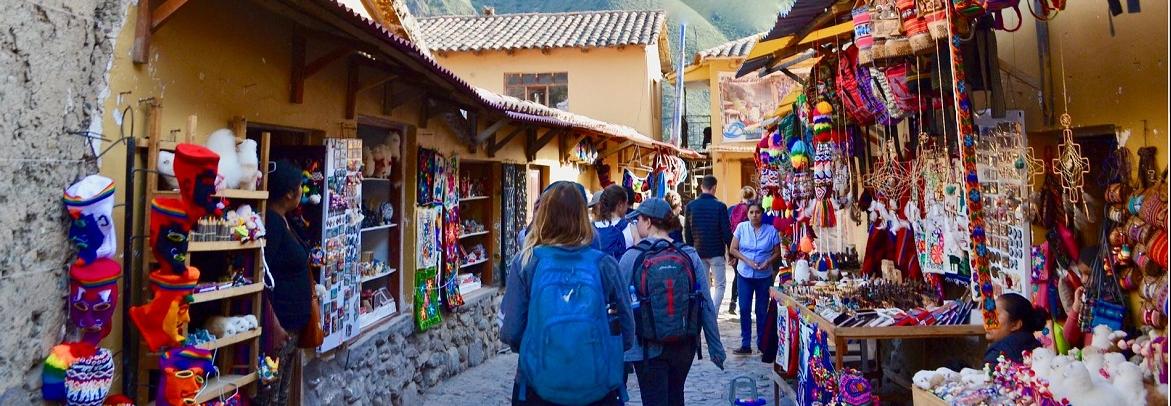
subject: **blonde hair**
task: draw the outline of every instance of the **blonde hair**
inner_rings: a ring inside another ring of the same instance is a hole
[[[541,206],[537,208],[532,225],[526,235],[521,257],[523,262],[527,262],[531,257],[533,250],[538,246],[544,245],[574,247],[578,247],[590,244],[593,240],[595,231],[589,219],[584,198],[575,185],[568,182],[557,182],[550,186],[540,197]]]
[[[756,199],[756,190],[750,186],[746,186],[741,189],[741,194],[742,200],[748,201]]]

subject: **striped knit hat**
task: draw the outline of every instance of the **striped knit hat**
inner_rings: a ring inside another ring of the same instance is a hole
[[[89,344],[77,342],[61,343],[53,347],[43,366],[42,373],[42,395],[45,401],[64,401],[67,395],[66,386],[66,380],[67,372],[78,359],[94,355],[96,351],[95,347]]]
[[[114,365],[110,351],[99,347],[94,355],[77,359],[67,371],[65,384],[67,392],[66,405],[73,406],[101,406],[109,393],[114,375]]]

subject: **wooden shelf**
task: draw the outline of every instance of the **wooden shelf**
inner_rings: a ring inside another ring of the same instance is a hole
[[[480,232],[472,233],[460,235],[458,239],[463,239],[478,236],[485,235],[489,234],[489,231],[482,231]]]
[[[362,178],[363,182],[378,183],[390,183],[390,179],[382,178]]]
[[[374,309],[368,313],[359,315],[359,325],[360,329],[364,329],[380,321],[388,318],[397,313],[391,311],[391,305],[385,305]]]
[[[389,229],[397,226],[397,224],[387,224],[385,225],[375,226],[364,228],[363,227],[360,231],[364,233],[365,232],[366,232]]]
[[[215,197],[219,197],[231,199],[252,200],[267,200],[269,196],[269,192],[265,190],[254,190],[254,191],[239,189],[225,189],[213,195]],[[180,192],[173,190],[164,190],[160,191],[155,191],[153,195],[160,196],[166,196],[177,197]]]
[[[188,246],[188,252],[213,252],[220,251],[247,250],[263,248],[265,245],[265,240],[259,240],[245,243],[234,241],[195,242],[190,242]]]
[[[258,282],[253,284],[195,294],[192,295],[192,303],[201,303],[248,295],[260,292],[263,288],[263,284]]]
[[[387,271],[382,273],[361,277],[361,283],[365,283],[374,280],[390,275],[398,271],[396,270],[398,269],[392,268]]]
[[[461,265],[461,269],[470,267],[474,266],[488,262],[487,258],[474,262]]]
[[[468,197],[460,197],[460,203],[464,202],[481,200],[485,200],[489,198],[489,196],[472,196]]]
[[[233,345],[238,343],[255,339],[261,335],[262,328],[258,327],[251,330],[215,340],[215,341],[199,344],[198,347],[209,350],[213,350]]]
[[[207,386],[195,397],[196,403],[201,404],[218,398],[222,395],[234,392],[237,388],[241,388],[257,380],[257,374],[255,372],[245,375],[225,375],[218,377],[212,377],[207,382]]]

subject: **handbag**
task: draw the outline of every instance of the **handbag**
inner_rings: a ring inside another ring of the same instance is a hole
[[[311,305],[308,323],[303,328],[298,338],[297,348],[315,348],[321,345],[324,339],[324,335],[321,324],[321,310],[320,300],[314,287],[311,297]],[[313,287],[317,284],[313,282]]]
[[[1125,311],[1125,307],[1121,305],[1101,300],[1094,300],[1091,305],[1091,326],[1105,325],[1113,330],[1121,330]]]

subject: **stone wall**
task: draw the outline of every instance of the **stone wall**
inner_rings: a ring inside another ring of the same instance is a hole
[[[445,314],[443,324],[424,332],[417,332],[411,315],[399,316],[354,342],[349,348],[337,351],[329,358],[314,359],[305,366],[303,382],[304,388],[303,404],[310,405],[361,404],[386,405],[417,405],[421,403],[420,393],[445,379],[482,363],[505,347],[500,341],[497,314],[502,297],[497,289],[485,289],[474,296],[469,296],[465,305],[453,314]]]
[[[66,133],[101,127],[92,125],[102,116],[98,106],[106,87],[107,71],[114,47],[112,41],[124,20],[128,0],[3,0],[0,20],[0,74],[0,150],[0,326],[0,392],[0,404],[39,404],[40,366],[50,347],[60,341],[65,321],[66,269],[74,254],[67,241],[67,222],[61,199],[62,190],[71,183],[98,170],[94,163],[81,161],[88,146],[85,138]]]

